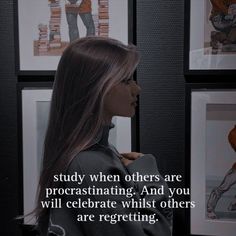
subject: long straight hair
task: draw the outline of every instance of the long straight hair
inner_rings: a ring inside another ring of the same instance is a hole
[[[45,139],[44,148],[43,167],[39,183],[37,205],[35,212],[39,227],[48,217],[48,209],[42,208],[41,201],[45,199],[45,189],[51,187],[57,187],[59,184],[52,181],[54,175],[60,173],[64,173],[75,156],[82,151],[87,149],[93,145],[95,137],[104,124],[103,114],[104,98],[113,86],[119,83],[127,78],[131,77],[139,61],[139,56],[134,45],[127,46],[116,40],[108,38],[96,37],[86,37],[75,41],[68,46],[61,57],[57,70],[54,83],[49,118],[49,122]]]

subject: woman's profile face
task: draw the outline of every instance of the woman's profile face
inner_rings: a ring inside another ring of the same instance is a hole
[[[137,97],[140,93],[141,89],[136,83],[133,79],[127,79],[114,86],[108,93],[105,97],[104,104],[104,111],[105,117],[106,119],[110,119],[114,116],[118,116],[131,117],[135,114],[135,108],[137,105]]]

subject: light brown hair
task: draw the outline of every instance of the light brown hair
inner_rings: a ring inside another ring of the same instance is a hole
[[[52,187],[57,187],[59,184],[52,181],[53,175],[65,172],[73,158],[80,152],[92,146],[96,135],[104,124],[103,113],[104,97],[113,86],[130,77],[131,77],[139,61],[139,56],[134,45],[125,45],[119,41],[112,39],[92,36],[80,39],[75,41],[68,46],[61,57],[56,74],[53,89],[49,119],[44,148],[43,169],[41,175],[39,184],[37,208],[35,209],[36,217],[40,226],[45,222],[48,217],[48,209],[42,208],[41,201],[45,199],[45,188]]]

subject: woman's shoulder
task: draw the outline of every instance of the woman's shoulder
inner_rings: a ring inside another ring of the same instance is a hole
[[[82,151],[77,154],[74,158],[73,161],[76,162],[88,162],[92,161],[97,162],[98,160],[100,161],[105,158],[107,159],[107,156],[111,157],[112,153],[108,152],[107,151],[106,149],[99,147],[94,146],[90,148]]]
[[[71,162],[68,168],[68,171],[71,172],[80,170],[82,172],[89,172],[89,171],[93,172],[105,170],[110,166],[114,166],[116,162],[111,154],[101,149],[89,149],[87,150],[82,151],[75,156]]]

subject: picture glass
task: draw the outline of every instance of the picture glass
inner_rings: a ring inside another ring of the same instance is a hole
[[[40,101],[36,102],[36,116],[37,128],[36,132],[37,136],[37,164],[41,171],[42,158],[43,154],[43,148],[45,136],[47,128],[50,105],[50,101]]]

